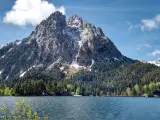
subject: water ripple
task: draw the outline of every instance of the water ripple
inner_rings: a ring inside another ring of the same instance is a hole
[[[47,114],[49,116],[50,120],[159,120],[160,118],[160,103],[159,105],[160,99],[146,98],[142,98],[112,97],[25,97],[25,99],[31,99],[33,103],[33,106],[34,110],[41,114],[39,116],[43,116]],[[0,97],[0,103],[4,103],[5,99],[10,107],[12,106],[14,101],[15,101],[20,98],[14,97]]]

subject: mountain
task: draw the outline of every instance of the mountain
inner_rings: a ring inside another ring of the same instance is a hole
[[[148,63],[153,64],[160,67],[160,59],[158,59],[154,61],[145,61],[143,60],[140,62],[144,63]]]
[[[128,58],[122,55],[120,51],[119,51],[111,40],[106,36],[104,34],[101,28],[98,28],[84,20],[77,15],[71,16],[67,21],[65,16],[60,12],[56,12],[52,14],[46,19],[42,21],[28,37],[22,40],[18,40],[9,44],[0,47],[0,69],[1,79],[6,80],[16,76],[22,78],[28,73],[33,70],[49,71],[55,68],[61,71],[65,69],[72,69],[70,68],[79,69],[85,69],[91,71],[92,67],[95,63],[105,63],[109,64],[111,63],[119,65],[123,63],[135,63],[136,61]]]
[[[125,96],[140,96],[145,95],[147,96],[160,95],[160,67],[155,65],[159,65],[159,60],[155,61],[141,61],[133,60],[124,56],[107,36],[105,36],[101,28],[98,28],[84,20],[77,15],[73,15],[67,21],[63,14],[59,12],[55,12],[48,17],[47,19],[42,21],[28,37],[5,45],[0,45],[0,95],[18,95],[22,96],[41,95],[83,95],[85,96],[92,95]]]

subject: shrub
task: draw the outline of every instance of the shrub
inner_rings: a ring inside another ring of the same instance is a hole
[[[1,113],[0,119],[5,120],[27,120],[25,119],[30,120],[40,120],[41,118],[39,117],[37,112],[33,112],[31,101],[30,99],[27,104],[26,102],[25,104],[25,100],[23,99],[21,99],[19,100],[14,103],[14,107],[13,108],[9,108],[7,105],[7,103],[3,104],[0,105],[0,115]],[[46,116],[45,115],[44,120],[48,120],[48,117]]]

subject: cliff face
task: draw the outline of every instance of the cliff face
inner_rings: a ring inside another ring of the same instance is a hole
[[[90,67],[96,62],[100,62],[111,61],[125,63],[131,63],[135,62],[135,61],[124,56],[121,53],[107,36],[105,36],[101,28],[97,28],[93,25],[83,20],[77,15],[70,17],[67,21],[64,15],[60,12],[56,12],[52,14],[48,18],[40,23],[31,34],[30,36],[26,38],[21,41],[16,41],[7,45],[0,47],[0,74],[2,79],[7,80],[12,77],[17,76],[22,77],[28,72],[33,69],[38,69],[43,68],[43,70],[49,70],[53,68],[57,63],[61,64],[60,69],[63,69],[64,64],[66,66],[78,68],[81,67],[85,68],[89,66]]]

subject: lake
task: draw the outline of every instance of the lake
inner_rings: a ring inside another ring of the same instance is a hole
[[[33,103],[33,107],[40,115],[47,114],[49,118],[49,120],[160,120],[160,99],[158,98],[153,98],[133,97],[22,97],[26,99],[31,99]],[[13,105],[13,101],[14,103],[20,97],[0,97],[0,103],[2,103],[6,101],[9,107]]]

